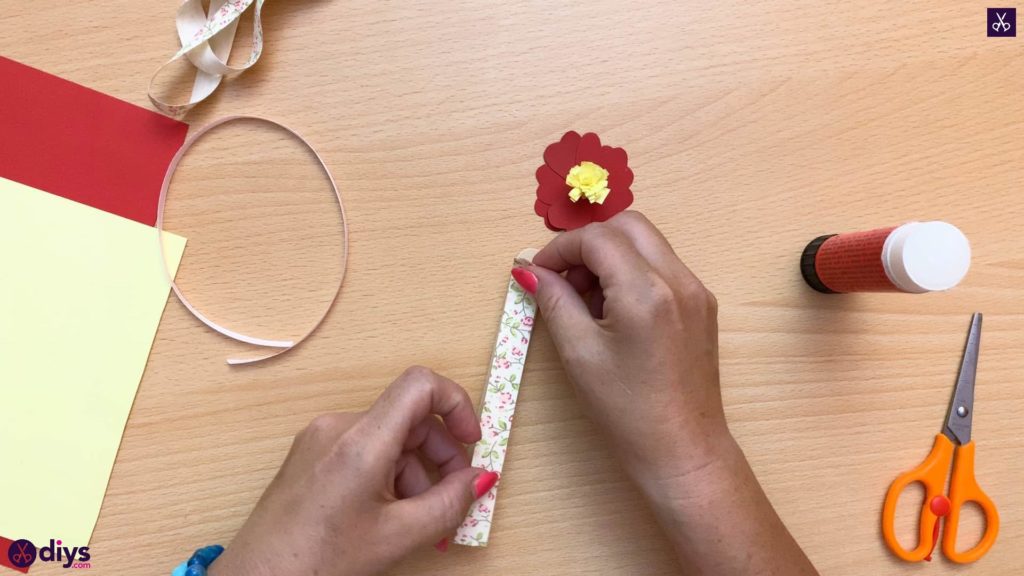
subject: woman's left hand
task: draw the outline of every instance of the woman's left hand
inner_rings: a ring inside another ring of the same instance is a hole
[[[471,467],[465,445],[479,441],[481,431],[471,400],[462,386],[425,368],[412,367],[391,384],[366,413],[331,413],[317,417],[296,437],[287,458],[233,542],[209,570],[210,576],[281,576],[318,574],[322,576],[362,576],[378,573],[418,548],[434,545],[443,550],[476,498],[490,490],[497,480],[497,474]],[[441,480],[434,485],[427,467],[436,467]]]

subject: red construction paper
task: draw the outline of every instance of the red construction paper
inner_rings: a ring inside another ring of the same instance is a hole
[[[163,178],[171,158],[184,142],[188,128],[186,124],[0,56],[0,176],[149,225],[155,225],[158,198]]]
[[[543,217],[548,228],[555,231],[576,229],[592,222],[602,222],[629,207],[634,199],[630,188],[635,177],[628,165],[628,156],[623,149],[602,145],[599,136],[593,133],[587,133],[581,136],[574,131],[569,131],[560,140],[546,147],[543,156],[545,163],[538,168],[535,174],[538,184],[534,209],[539,216]],[[584,199],[574,202],[568,196],[570,188],[565,181],[570,168],[584,161],[596,163],[608,171],[608,187],[611,191],[603,204],[592,204]]]

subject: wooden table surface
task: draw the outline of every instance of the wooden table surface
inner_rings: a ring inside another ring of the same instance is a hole
[[[825,575],[922,574],[921,567],[898,563],[883,546],[878,523],[883,494],[897,473],[922,461],[944,418],[971,312],[986,312],[975,417],[979,481],[1001,509],[1002,530],[995,548],[974,567],[934,561],[926,573],[1008,574],[1019,569],[1024,541],[1024,445],[1020,442],[1024,404],[1024,241],[1021,230],[1024,171],[1024,38],[986,38],[983,2],[664,2],[625,3],[348,2],[325,0],[271,0],[264,11],[266,50],[255,69],[229,82],[187,120],[197,126],[233,112],[270,116],[296,128],[319,149],[342,187],[351,227],[351,254],[343,295],[313,339],[276,361],[247,368],[228,368],[225,356],[248,351],[206,329],[171,298],[134,406],[92,542],[92,574],[163,574],[198,545],[229,541],[278,467],[296,431],[321,412],[364,409],[407,364],[423,363],[462,382],[474,397],[482,390],[510,260],[522,247],[542,245],[553,236],[533,213],[534,173],[544,147],[568,129],[589,130],[628,150],[636,177],[634,206],[652,219],[720,300],[723,392],[730,424],[779,513]],[[202,309],[236,327],[274,336],[297,336],[318,316],[338,275],[340,225],[324,179],[302,147],[272,129],[242,124],[217,131],[189,154],[172,189],[167,227],[190,238],[178,280]],[[649,512],[605,448],[598,429],[581,414],[542,324],[532,347],[490,548],[418,553],[394,570],[393,575],[568,574],[676,574],[681,571]],[[173,1],[27,2],[0,0],[0,44],[5,55],[143,106],[150,73],[176,50]],[[973,266],[963,285],[948,294],[823,296],[805,288],[795,264],[805,243],[820,234],[897,224],[912,219],[946,219],[961,227],[973,243]],[[980,521],[971,515],[966,535],[977,534]]]

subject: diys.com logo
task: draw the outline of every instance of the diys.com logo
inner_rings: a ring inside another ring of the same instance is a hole
[[[25,571],[36,562],[55,562],[67,569],[86,569],[91,567],[91,556],[88,546],[80,547],[66,547],[61,539],[50,539],[46,546],[38,547],[28,540],[22,539],[11,542],[8,546],[6,552],[6,559],[11,567],[17,570]]]

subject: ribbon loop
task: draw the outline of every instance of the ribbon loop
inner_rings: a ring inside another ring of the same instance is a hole
[[[179,7],[176,18],[176,26],[181,47],[177,53],[156,71],[150,81],[148,92],[149,99],[158,110],[173,117],[180,118],[214,92],[223,78],[240,74],[255,64],[261,56],[263,45],[261,11],[264,0],[210,0],[209,11],[204,11],[201,0],[184,0]],[[184,56],[197,70],[190,99],[186,102],[171,103],[155,95],[153,87],[155,81],[165,68]],[[252,45],[249,57],[243,65],[235,67],[227,65],[240,17],[250,6],[254,6]]]

